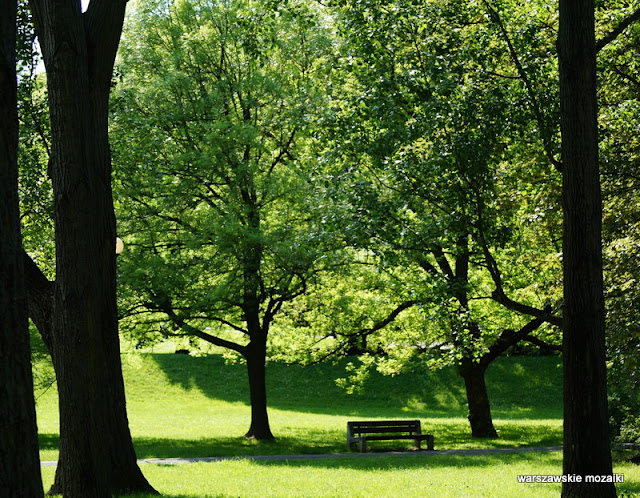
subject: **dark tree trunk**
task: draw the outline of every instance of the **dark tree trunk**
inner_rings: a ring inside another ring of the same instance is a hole
[[[27,304],[23,276],[23,264],[19,220],[17,154],[18,142],[18,127],[15,48],[16,44],[16,12],[17,4],[15,0],[0,0],[0,114],[0,328],[0,420],[3,426],[0,432],[0,497],[43,497],[38,450],[38,443],[29,346]]]
[[[612,474],[612,465],[608,429],[605,354],[605,313],[603,292],[601,227],[602,210],[598,158],[596,79],[596,59],[593,0],[560,0],[559,52],[562,146],[564,229],[563,238],[564,302],[563,352],[564,370],[564,451],[563,470],[564,474],[595,475]],[[616,495],[614,483],[576,483],[570,482],[562,485],[562,497],[581,496],[612,497]]]
[[[110,183],[111,168],[107,129],[107,111],[111,73],[123,21],[125,4],[123,0],[93,0],[86,14],[81,14],[78,1],[53,2],[30,0],[47,71],[52,135],[51,170],[54,193],[54,209],[56,252],[56,280],[53,286],[51,333],[52,354],[57,376],[60,402],[60,460],[53,491],[62,492],[67,496],[106,496],[125,491],[153,491],[137,466],[128,426],[120,361],[115,288],[115,221]]]
[[[266,375],[266,336],[263,340],[253,341],[248,347],[245,357],[247,362],[247,366],[250,392],[251,414],[251,422],[249,430],[245,436],[249,438],[260,440],[273,440],[274,437],[271,431],[268,417],[267,408]]]
[[[98,166],[95,162],[91,132],[87,55],[79,8],[68,3],[60,8],[46,6],[42,11],[33,9],[47,69],[52,135],[51,173],[54,191],[54,207],[56,258],[56,278],[53,297],[53,357],[58,383],[60,418],[60,461],[61,491],[67,496],[110,496],[106,448],[104,442],[107,429],[97,415],[106,409],[107,399],[101,396],[100,388],[105,379],[103,375],[105,367],[101,354],[100,319],[108,298],[101,277],[101,261],[91,261],[99,252],[103,237],[95,221],[100,219],[97,198],[102,194],[94,172]],[[64,41],[59,29],[67,31]]]
[[[103,423],[112,427],[108,430],[112,436],[104,441],[109,447],[109,456],[111,463],[111,483],[112,491],[120,493],[132,490],[145,490],[153,492],[137,465],[128,425],[121,372],[119,351],[115,350],[111,351],[113,358],[109,361],[113,367],[117,362],[118,368],[113,369],[114,381],[110,381],[107,386],[114,391],[105,394],[106,398],[112,400],[108,407],[109,411],[98,415],[109,419]],[[48,281],[34,262],[23,252],[25,267],[25,279],[27,283],[29,307],[29,314],[36,325],[53,358],[53,335],[52,330],[53,302],[52,290],[54,286],[52,282]],[[58,494],[62,492],[62,480],[64,473],[64,466],[61,460],[57,469],[55,482],[51,490],[52,494]],[[111,341],[116,345],[120,343]]]
[[[468,406],[468,418],[471,428],[473,437],[492,438],[499,437],[493,425],[492,417],[485,379],[486,365],[482,363],[477,363],[470,359],[465,358],[462,363],[458,368],[459,373],[464,381]]]
[[[266,376],[266,358],[267,338],[269,329],[268,318],[261,325],[261,293],[262,283],[260,274],[263,254],[260,211],[252,175],[247,173],[241,175],[240,193],[246,214],[246,222],[247,234],[243,244],[241,258],[243,269],[243,311],[250,342],[244,351],[247,367],[250,392],[251,416],[251,425],[245,437],[260,440],[270,440],[274,439],[269,423],[267,409]],[[250,160],[250,148],[246,147],[243,161],[248,164]],[[245,108],[245,120],[250,121],[251,117],[249,110]]]
[[[485,379],[485,374],[489,361],[474,361],[475,352],[469,350],[468,341],[473,344],[482,341],[480,324],[470,319],[464,332],[469,337],[459,338],[454,336],[454,345],[465,354],[458,367],[458,371],[464,382],[468,406],[468,417],[473,437],[494,438],[499,437],[493,425],[489,399]],[[458,248],[459,252],[455,262],[455,272],[449,269],[443,252],[439,257],[441,261],[440,266],[444,272],[452,275],[453,293],[458,301],[462,310],[469,314],[469,301],[467,291],[469,287],[469,264],[470,260],[469,243],[469,238],[466,234],[458,239]]]

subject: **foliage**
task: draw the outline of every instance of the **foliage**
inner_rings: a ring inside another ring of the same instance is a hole
[[[23,245],[49,277],[54,274],[53,220],[53,198],[51,182],[48,173],[48,167],[50,136],[46,82],[46,75],[42,70],[42,60],[35,42],[34,30],[30,11],[25,2],[19,2],[17,66],[18,76],[18,102],[20,125],[20,135],[18,156],[21,223]]]
[[[640,27],[636,22],[602,50],[599,57],[600,85],[600,140],[603,196],[604,200],[604,250],[607,308],[607,336],[611,423],[613,435],[625,442],[637,442],[640,425],[635,415],[640,407],[639,387],[640,347],[637,313],[639,296],[637,292],[639,247],[638,216],[638,189],[637,172],[640,156],[640,143],[637,138],[640,125],[638,118],[640,87],[638,83],[637,49]],[[631,12],[629,7],[621,4],[600,12],[599,26],[602,37]]]
[[[121,277],[128,295],[123,314],[136,317],[128,322],[138,335],[146,324],[151,331],[174,333],[181,323],[167,325],[173,312],[191,325],[242,344],[247,343],[232,334],[247,334],[253,314],[257,314],[265,333],[282,304],[305,292],[318,271],[334,262],[331,253],[336,242],[320,225],[313,174],[313,159],[306,144],[316,107],[321,107],[327,52],[331,45],[321,25],[321,14],[302,2],[275,2],[271,5],[240,1],[225,3],[176,1],[172,2],[139,2],[133,11],[121,52],[112,128],[115,135],[120,227],[128,251],[121,257]]]
[[[442,344],[446,362],[479,361],[503,331],[520,329],[527,321],[527,313],[542,317],[545,306],[560,307],[560,258],[559,177],[554,171],[558,156],[557,91],[551,82],[558,71],[553,58],[556,16],[546,3],[524,8],[512,2],[500,3],[499,13],[489,2],[425,2],[369,0],[335,4],[343,45],[339,62],[341,91],[333,93],[331,112],[326,117],[327,163],[340,192],[350,200],[351,211],[343,226],[349,242],[370,253],[381,269],[403,283],[391,287],[403,290],[395,295],[396,304],[412,298],[420,307],[420,319],[408,344]],[[558,342],[557,330],[545,326],[538,335],[548,342]],[[398,371],[385,358],[385,370]]]

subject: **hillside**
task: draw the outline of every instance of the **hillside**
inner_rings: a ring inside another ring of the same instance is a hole
[[[245,365],[228,365],[220,355],[196,357],[176,354],[149,354],[129,353],[123,355],[123,368],[127,392],[130,425],[139,457],[199,456],[336,452],[345,451],[345,428],[347,420],[359,418],[420,418],[427,429],[436,435],[436,448],[484,447],[559,444],[561,436],[561,371],[559,359],[554,357],[514,357],[501,359],[488,370],[488,382],[494,418],[501,435],[499,440],[472,440],[469,435],[463,386],[453,369],[431,372],[410,372],[388,378],[374,372],[365,382],[361,393],[348,394],[336,385],[335,380],[344,376],[344,362],[337,364],[323,364],[307,368],[271,363],[267,370],[271,425],[278,441],[269,444],[247,441],[242,437],[249,424],[248,393]],[[55,459],[57,440],[57,410],[55,393],[52,389],[38,399],[39,426],[44,460]]]

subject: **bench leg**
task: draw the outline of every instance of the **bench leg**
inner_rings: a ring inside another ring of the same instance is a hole
[[[366,451],[366,440],[365,438],[361,438],[359,442],[359,448],[361,453],[367,452]]]
[[[427,450],[433,451],[434,449],[434,439],[433,435],[428,435],[427,440]]]

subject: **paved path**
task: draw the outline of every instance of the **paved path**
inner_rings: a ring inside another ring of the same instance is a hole
[[[324,454],[288,455],[272,455],[250,456],[228,457],[207,457],[185,458],[150,458],[138,460],[138,463],[144,464],[148,463],[162,465],[174,465],[199,462],[214,462],[228,460],[279,460],[283,461],[294,460],[310,460],[340,458],[367,458],[385,456],[423,456],[430,457],[442,455],[477,455],[543,451],[561,451],[563,446],[548,446],[542,447],[503,448],[485,449],[469,449],[424,451],[384,452],[356,453]],[[41,466],[56,466],[58,462],[52,461],[42,461]]]

